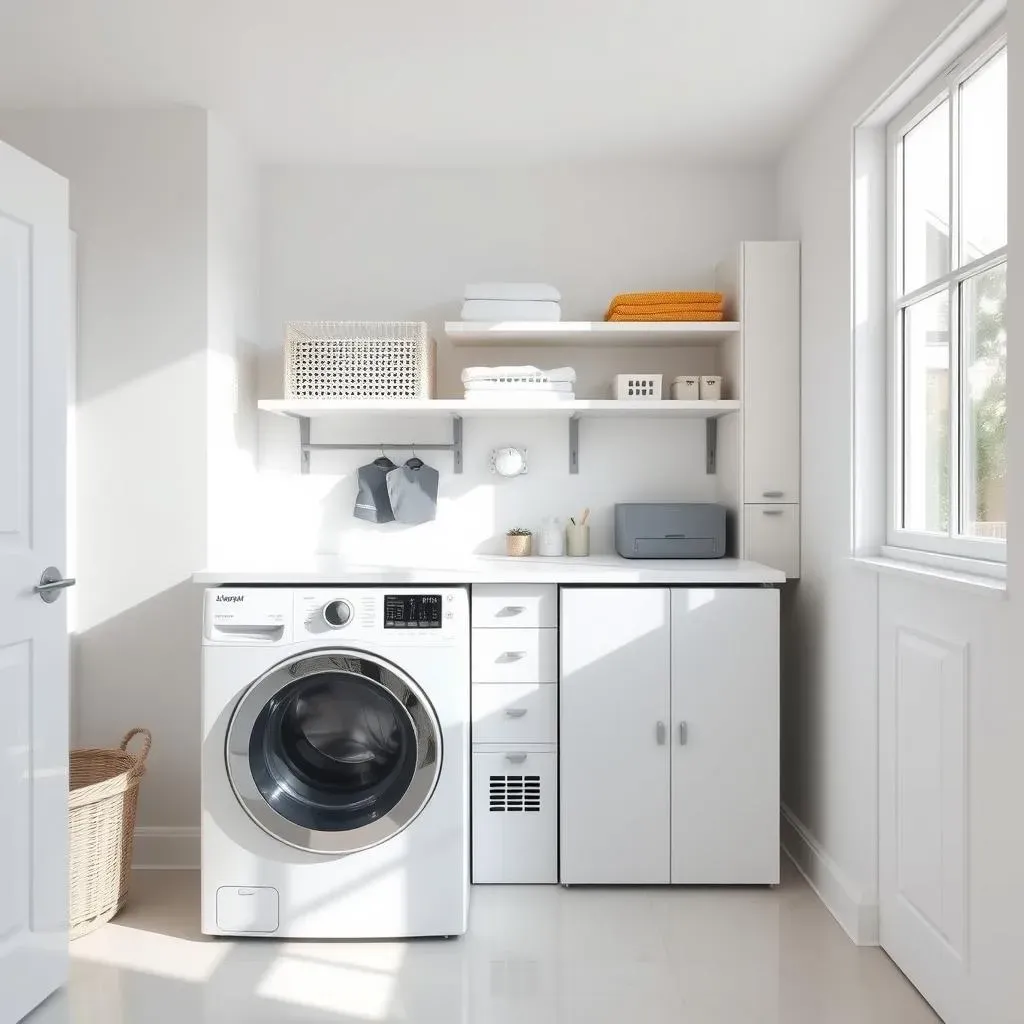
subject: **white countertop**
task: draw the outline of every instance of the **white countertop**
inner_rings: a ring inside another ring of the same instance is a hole
[[[208,568],[193,573],[193,582],[209,585],[243,585],[276,584],[313,585],[357,583],[364,584],[519,583],[592,584],[660,584],[664,585],[779,584],[785,582],[785,573],[757,563],[730,558],[702,560],[628,560],[615,555],[593,555],[585,558],[555,557],[514,558],[502,556],[471,556],[422,562],[416,565],[361,564],[327,556],[275,566]]]

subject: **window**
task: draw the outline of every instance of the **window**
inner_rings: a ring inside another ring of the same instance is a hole
[[[1006,35],[991,35],[967,52],[889,125],[890,225],[890,478],[888,542],[891,546],[995,562],[1006,561],[1006,456],[1007,69]]]

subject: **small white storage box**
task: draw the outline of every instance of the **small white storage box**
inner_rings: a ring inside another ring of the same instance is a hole
[[[699,400],[700,396],[700,377],[695,375],[680,376],[675,378],[672,385],[671,394],[672,399],[677,400]]]
[[[472,757],[472,871],[474,883],[554,884],[558,879],[557,848],[558,805],[557,786],[557,754],[553,748],[533,749],[526,747],[492,752],[474,750]]]
[[[288,399],[360,398],[390,398],[430,399],[434,397],[436,376],[436,343],[429,337],[427,324],[422,322],[295,322],[286,324],[284,394]]]
[[[662,397],[662,374],[651,374],[638,373],[634,374],[618,374],[615,378],[615,396],[617,400],[649,400],[660,401]]]
[[[722,398],[722,377],[716,375],[700,376],[700,396],[701,400],[708,400],[717,401]]]

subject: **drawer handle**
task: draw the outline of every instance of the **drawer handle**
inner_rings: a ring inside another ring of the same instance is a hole
[[[506,605],[497,613],[498,617],[509,617],[523,613],[527,610],[525,606],[518,606]]]
[[[521,660],[526,657],[527,653],[526,651],[507,651],[498,657],[498,662],[513,662]]]
[[[779,516],[783,515],[784,510],[780,509],[763,509],[762,512],[763,515],[772,516]]]
[[[528,755],[525,753],[510,753],[506,755],[506,760],[512,763],[520,764],[526,761]]]
[[[656,724],[655,736],[656,734],[656,741],[658,745],[665,745],[667,735],[666,726],[663,721],[658,721]]]
[[[509,708],[504,711],[506,715],[511,718],[521,718],[527,713],[527,709],[523,708]]]
[[[776,499],[784,497],[784,492],[777,490],[773,490],[769,491],[763,491],[763,497]]]

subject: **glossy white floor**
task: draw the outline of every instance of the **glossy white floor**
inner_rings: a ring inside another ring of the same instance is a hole
[[[238,1022],[253,1024],[369,1024],[382,1021],[466,1024],[577,1022],[581,1024],[924,1024],[938,1019],[881,950],[854,947],[788,862],[780,889],[562,889],[558,887],[474,887],[470,933],[459,940],[394,943],[332,943],[204,940],[198,933],[198,876],[192,872],[140,872],[135,875],[132,903],[116,922],[72,944],[71,985],[29,1018],[30,1024],[192,1024]]]

